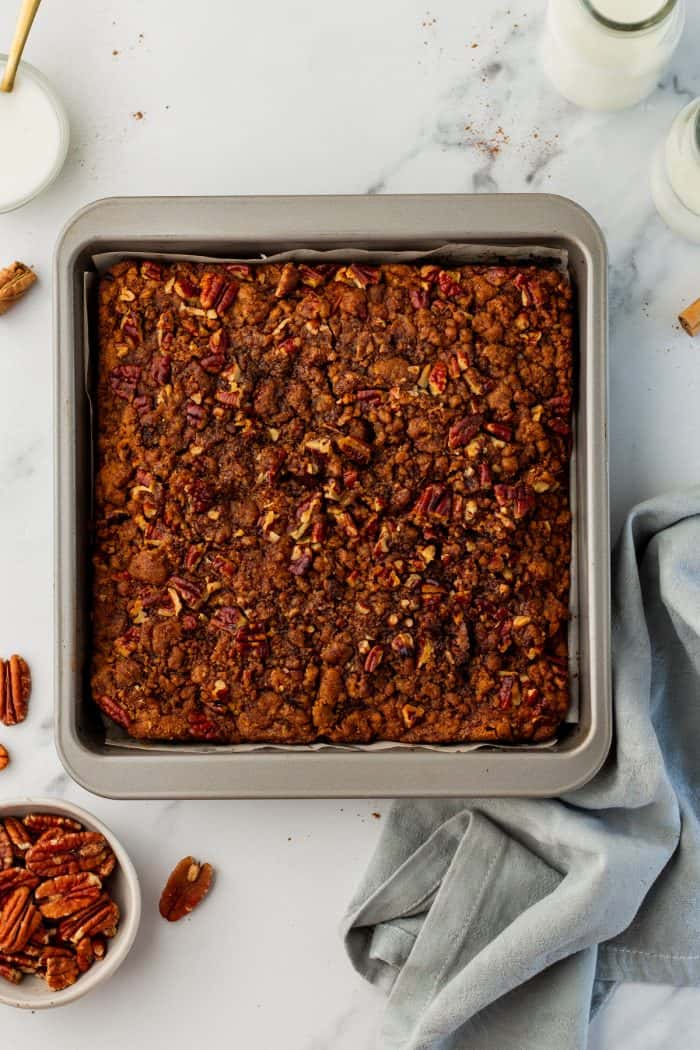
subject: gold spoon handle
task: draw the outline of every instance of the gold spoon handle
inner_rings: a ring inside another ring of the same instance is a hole
[[[40,4],[42,0],[23,0],[16,25],[15,33],[0,87],[0,91],[9,92],[13,90],[16,75],[19,64],[31,27]]]

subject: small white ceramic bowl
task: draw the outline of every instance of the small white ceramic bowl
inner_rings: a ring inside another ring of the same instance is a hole
[[[117,866],[108,881],[109,892],[120,908],[121,918],[115,937],[107,941],[107,951],[103,960],[98,961],[70,987],[58,992],[52,991],[42,978],[28,975],[17,986],[0,978],[0,1003],[24,1009],[36,1010],[62,1006],[77,1000],[111,977],[123,962],[131,948],[138,929],[141,912],[141,893],[137,874],[131,861],[124,848],[113,832],[94,816],[69,802],[37,798],[26,798],[0,802],[0,819],[7,816],[21,817],[33,812],[65,815],[78,821],[88,830],[103,833],[117,857]]]

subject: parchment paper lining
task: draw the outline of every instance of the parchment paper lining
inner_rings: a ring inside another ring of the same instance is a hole
[[[291,260],[312,262],[353,260],[374,263],[408,263],[438,259],[444,264],[457,265],[503,261],[514,262],[554,262],[561,273],[568,273],[568,255],[566,251],[538,245],[445,244],[427,251],[385,251],[350,248],[323,251],[301,248],[274,254],[232,258],[176,253],[138,252],[107,252],[93,255],[94,273],[86,273],[84,302],[85,394],[88,401],[90,425],[93,430],[93,409],[91,397],[91,369],[99,348],[92,344],[88,312],[88,299],[94,292],[97,276],[101,276],[113,265],[125,259],[153,259],[171,262],[184,261],[199,263],[247,263],[251,265]],[[465,753],[485,747],[503,750],[548,750],[557,746],[557,739],[543,743],[511,745],[490,742],[434,745],[379,741],[368,745],[319,743],[303,745],[253,743],[236,745],[134,740],[120,727],[103,715],[106,745],[137,750],[202,754],[263,751],[359,751],[414,750],[448,753]],[[572,532],[570,607],[568,638],[570,703],[565,723],[576,724],[579,719],[579,639],[577,550],[574,524]],[[570,496],[572,519],[576,523],[576,451],[574,446],[570,470]],[[95,444],[93,431],[91,437],[93,464]]]

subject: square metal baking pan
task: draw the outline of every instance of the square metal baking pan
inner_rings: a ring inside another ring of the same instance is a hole
[[[55,255],[55,516],[56,614],[55,723],[57,747],[67,771],[86,789],[113,798],[554,796],[586,783],[602,765],[611,742],[609,539],[607,460],[606,249],[602,234],[591,216],[571,200],[551,195],[481,195],[152,198],[117,198],[98,201],[77,213],[61,233]],[[92,257],[99,252],[179,252],[225,257],[266,254],[296,248],[430,249],[448,243],[541,245],[567,250],[576,299],[578,334],[578,406],[575,437],[576,491],[574,534],[578,564],[579,680],[580,721],[565,726],[555,747],[546,750],[485,748],[465,753],[404,749],[376,751],[322,750],[227,752],[204,746],[199,752],[137,750],[106,745],[102,721],[90,698],[88,685],[90,584],[89,521],[91,470],[89,411],[84,385],[84,346],[85,274],[93,271]]]

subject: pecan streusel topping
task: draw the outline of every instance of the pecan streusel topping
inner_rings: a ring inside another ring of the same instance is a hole
[[[547,265],[464,266],[446,271],[434,265],[285,264],[239,265],[123,261],[101,279],[99,298],[98,465],[95,512],[93,696],[103,711],[135,737],[232,742],[533,741],[553,736],[569,704],[566,649],[571,531],[568,492],[572,382],[572,294],[568,279]]]

